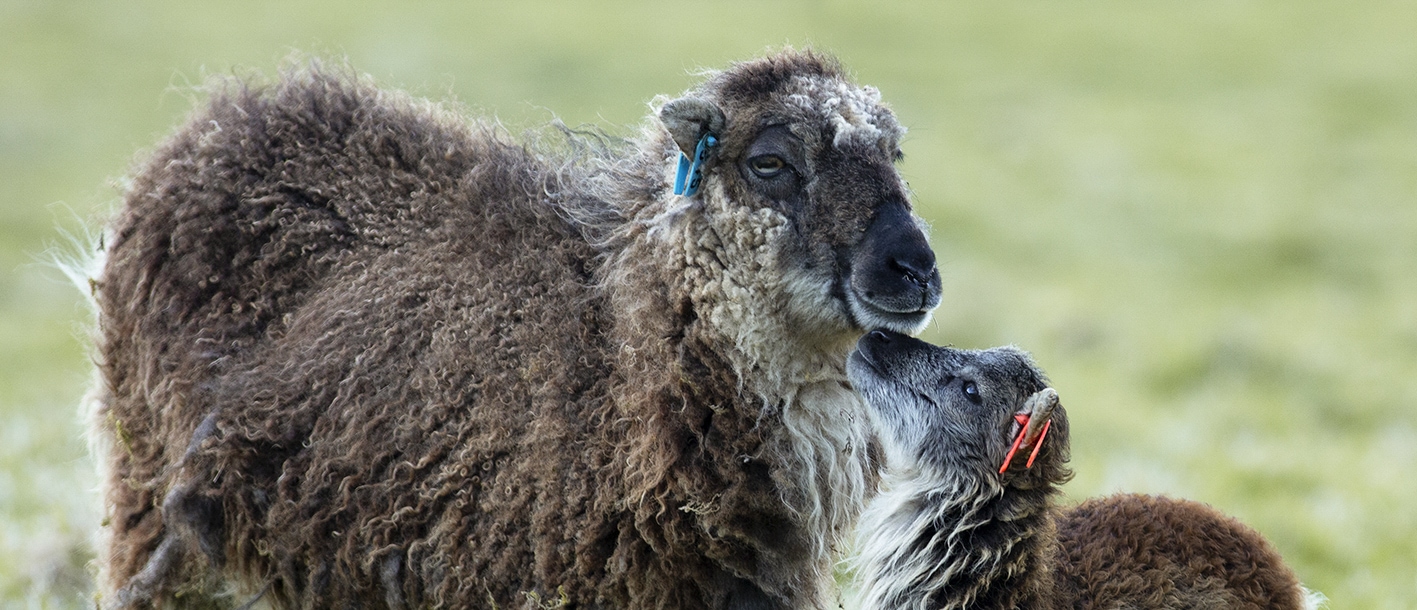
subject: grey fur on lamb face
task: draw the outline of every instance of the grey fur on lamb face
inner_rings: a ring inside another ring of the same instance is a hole
[[[940,475],[951,471],[999,469],[1020,427],[1015,415],[1030,413],[1034,398],[1047,389],[1047,378],[1025,352],[1008,346],[982,350],[962,350],[932,345],[912,338],[883,331],[874,331],[862,339],[848,360],[848,374],[855,388],[866,398],[887,452],[890,468],[924,468]],[[1061,463],[1067,461],[1067,416],[1054,399],[1043,421],[1052,418],[1050,451],[1045,461]],[[1036,436],[1037,423],[1029,433]]]

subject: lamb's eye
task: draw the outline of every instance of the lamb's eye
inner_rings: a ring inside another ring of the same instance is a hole
[[[981,401],[981,397],[976,383],[972,381],[966,381],[961,384],[961,391],[969,401],[975,404],[979,404]]]
[[[758,177],[767,178],[775,176],[788,167],[783,159],[774,155],[760,155],[749,160],[749,167]]]

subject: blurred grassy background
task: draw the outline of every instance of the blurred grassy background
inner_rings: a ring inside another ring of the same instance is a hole
[[[628,133],[654,94],[679,92],[694,81],[691,71],[753,56],[769,46],[811,44],[837,53],[863,82],[877,85],[910,129],[903,166],[941,257],[947,298],[926,338],[970,348],[1012,342],[1031,350],[1050,372],[1074,421],[1075,498],[1119,490],[1169,493],[1206,501],[1256,526],[1274,541],[1308,585],[1329,595],[1335,608],[1417,608],[1417,263],[1417,4],[1403,1],[987,2],[861,4],[836,2],[592,3],[348,2],[333,3],[35,2],[0,0],[0,581],[0,605],[78,608],[87,602],[91,539],[100,518],[76,404],[89,378],[81,298],[46,261],[69,233],[97,225],[117,203],[116,180],[192,108],[192,86],[209,74],[270,72],[295,49],[343,56],[385,85],[497,115],[514,130],[558,117]]]

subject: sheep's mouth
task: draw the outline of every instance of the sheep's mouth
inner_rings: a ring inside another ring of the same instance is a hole
[[[928,322],[934,309],[942,301],[939,289],[932,290],[928,287],[888,296],[850,286],[845,292],[847,304],[854,323],[861,330],[883,328],[906,335],[913,335],[921,331]]]

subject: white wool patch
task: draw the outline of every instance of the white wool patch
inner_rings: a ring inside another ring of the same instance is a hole
[[[1301,585],[1300,589],[1304,599],[1303,606],[1304,610],[1321,610],[1328,606],[1328,599],[1323,593],[1309,589]]]
[[[778,452],[785,458],[790,472],[798,473],[799,498],[784,498],[806,523],[810,530],[823,533],[814,543],[815,554],[826,561],[843,553],[841,543],[847,540],[869,493],[865,468],[867,447],[871,433],[861,400],[850,388],[844,378],[803,384],[784,403],[782,417],[787,433],[779,442]],[[814,580],[825,585],[832,580],[826,569],[830,564],[824,561],[817,564],[823,570]]]
[[[112,244],[115,240],[103,229],[83,223],[77,233],[59,229],[68,245],[50,250],[50,263],[60,271],[83,297],[90,317],[85,326],[85,331],[96,344],[103,339],[98,329],[98,290],[109,252],[102,244]],[[109,399],[109,390],[99,366],[93,368],[87,392],[81,397],[77,410],[81,421],[87,422],[89,430],[87,434],[88,450],[98,476],[102,515],[104,519],[111,517],[107,488],[117,483],[108,456],[112,455],[117,441],[108,431],[114,427],[114,422],[106,420],[104,416]],[[100,527],[94,535],[95,546],[101,553],[111,546],[113,527]],[[113,588],[110,563],[99,561],[97,578],[100,588]],[[89,355],[97,363],[101,355],[96,350]],[[127,190],[129,181],[125,178],[123,188]]]
[[[872,501],[862,516],[858,532],[855,566],[861,580],[857,605],[864,610],[885,610],[899,607],[903,601],[923,604],[917,610],[938,610],[922,606],[930,597],[929,592],[944,589],[956,575],[981,570],[1009,570],[999,559],[1013,546],[1009,543],[999,549],[977,548],[968,543],[970,531],[980,522],[971,516],[983,502],[1002,493],[1002,489],[991,482],[951,476],[924,476],[910,469],[889,469],[884,473],[880,492]],[[977,592],[972,586],[954,591],[943,608],[966,609]],[[928,540],[925,547],[936,552],[924,552],[919,548],[920,540]],[[961,510],[965,518],[944,517]],[[953,529],[938,527],[943,522],[954,522]]]
[[[840,148],[848,144],[886,148],[888,142],[892,143],[905,133],[882,104],[879,90],[871,86],[858,87],[838,79],[819,77],[799,77],[793,80],[797,92],[787,96],[787,101],[794,106],[822,117],[832,125],[834,130],[833,145]]]

